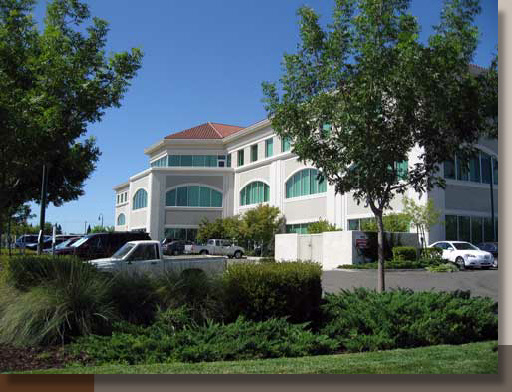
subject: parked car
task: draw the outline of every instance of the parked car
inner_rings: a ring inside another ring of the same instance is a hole
[[[16,248],[23,248],[30,249],[34,250],[37,249],[38,239],[38,235],[34,234],[26,234],[21,236],[15,241],[14,246]],[[51,240],[51,236],[44,235],[43,239],[46,241],[49,239]]]
[[[179,260],[164,257],[162,252],[161,243],[157,241],[146,240],[142,241],[130,241],[126,243],[116,252],[111,257],[91,260],[89,262],[103,272],[136,272],[153,273],[157,274],[170,271],[181,273],[187,272],[192,273],[222,273],[226,268],[227,264],[227,260],[220,258],[202,258]]]
[[[476,245],[479,249],[492,253],[495,258],[499,257],[498,256],[498,242],[484,242]]]
[[[127,242],[141,240],[151,240],[149,234],[144,232],[111,232],[109,233],[95,233],[84,236],[69,246],[56,250],[55,254],[60,255],[75,255],[82,259],[89,260],[99,258],[110,257]]]
[[[168,255],[175,255],[184,254],[186,244],[187,245],[193,245],[193,242],[184,240],[167,239],[167,238],[162,241],[162,248],[163,254]]]
[[[494,258],[491,253],[481,250],[475,246],[468,242],[458,241],[439,241],[428,246],[431,248],[438,248],[442,249],[442,258],[455,263],[460,269],[469,268],[490,268],[494,263]]]
[[[72,237],[65,239],[59,243],[57,244],[56,242],[55,249],[56,251],[70,246],[81,238],[83,238],[80,236],[76,236]],[[51,245],[50,247],[43,250],[44,253],[52,253],[52,250]]]
[[[205,245],[198,245],[194,244],[189,247],[191,248],[186,247],[185,251],[186,253],[206,255],[224,255],[230,257],[234,257],[238,259],[242,257],[245,253],[245,249],[239,246],[234,245],[232,241],[223,239],[209,239]]]

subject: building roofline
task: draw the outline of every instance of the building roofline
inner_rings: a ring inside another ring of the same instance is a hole
[[[129,181],[122,183],[113,187],[113,190],[117,190],[121,188],[129,187],[130,183]]]

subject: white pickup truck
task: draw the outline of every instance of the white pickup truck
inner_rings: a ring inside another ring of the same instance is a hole
[[[96,266],[100,271],[109,272],[133,271],[157,274],[171,271],[179,274],[185,270],[201,270],[209,274],[217,274],[221,273],[226,269],[227,261],[225,257],[186,257],[165,257],[162,251],[160,241],[141,240],[143,241],[132,241],[128,242],[109,258],[105,258],[90,260],[89,263]]]
[[[185,245],[185,253],[189,254],[212,255],[221,255],[231,257],[238,259],[242,258],[245,252],[244,248],[233,244],[233,241],[222,239],[208,239],[206,245]]]

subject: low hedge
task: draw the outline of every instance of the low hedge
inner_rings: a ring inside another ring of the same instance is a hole
[[[20,290],[27,290],[32,287],[40,285],[44,282],[52,281],[63,275],[70,275],[74,269],[78,269],[82,270],[87,269],[92,271],[97,269],[95,267],[73,256],[67,256],[39,255],[34,254],[30,255],[15,256],[4,259],[3,264],[2,277],[5,282]]]
[[[239,263],[229,266],[224,275],[225,307],[227,320],[234,320],[240,315],[244,315],[247,319],[259,321],[274,318],[289,317],[290,322],[297,323],[314,320],[318,315],[322,292],[321,278],[322,270],[319,264],[308,262],[283,262],[279,263],[245,264]]]
[[[306,356],[333,353],[338,345],[336,340],[323,335],[317,335],[307,330],[305,324],[290,324],[284,319],[275,319],[259,322],[249,321],[241,317],[231,324],[226,324],[211,322],[204,326],[199,326],[186,322],[190,319],[183,308],[168,311],[153,325],[148,328],[124,326],[124,330],[114,332],[111,337],[97,336],[93,335],[81,338],[70,347],[73,353],[85,353],[96,360],[96,364],[116,363],[127,364],[140,364],[174,362],[194,362]]]
[[[422,269],[428,266],[421,261],[399,260],[390,260],[384,262],[385,269]],[[372,263],[351,264],[341,265],[337,268],[346,269],[378,269],[378,262],[370,262]]]
[[[342,291],[337,294],[327,294],[322,308],[324,318],[319,332],[339,341],[341,348],[350,351],[363,351],[445,344],[459,344],[471,342],[497,339],[498,328],[497,304],[491,298],[471,297],[469,292],[456,291],[452,293],[442,292],[416,292],[406,289],[392,290],[381,293],[371,290],[359,288],[352,291]]]
[[[396,246],[398,247],[393,247],[392,251],[393,255],[393,260],[396,261],[410,260],[413,261],[417,260],[417,250],[415,247],[411,246]]]

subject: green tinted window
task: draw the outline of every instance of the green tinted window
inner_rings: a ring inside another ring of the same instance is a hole
[[[187,200],[187,187],[180,187],[178,188],[177,189],[177,206],[186,206],[188,205]]]
[[[182,155],[180,161],[180,166],[187,167],[191,167],[192,165],[192,156],[190,155]]]
[[[240,192],[240,206],[269,202],[270,196],[269,186],[262,182],[258,181],[249,184],[242,188]]]
[[[207,207],[211,205],[211,194],[212,190],[210,188],[206,187],[200,187],[200,206],[203,207]]]
[[[455,179],[455,161],[453,160],[448,160],[444,162],[444,178],[449,179]]]
[[[222,207],[222,196],[221,192],[211,189],[211,207]]]
[[[239,166],[243,166],[244,164],[244,150],[242,149],[237,152],[238,160],[237,159],[238,165]]]
[[[291,148],[291,142],[289,138],[287,137],[285,137],[281,139],[281,151],[284,152],[289,151]]]
[[[180,166],[180,156],[178,155],[171,155],[173,156],[168,156],[168,166],[172,167],[176,167]]]
[[[456,240],[458,239],[457,232],[457,216],[451,215],[445,215],[446,235],[446,240]]]
[[[199,206],[199,186],[190,186],[187,191],[188,201],[187,205],[192,207],[196,207]]]
[[[231,154],[228,154],[227,157],[227,167],[231,167],[231,158],[232,160]]]
[[[484,218],[484,241],[494,241],[494,232],[493,228],[492,219],[490,218]]]
[[[480,156],[481,158],[482,182],[486,184],[490,184],[491,175],[492,171],[491,164],[491,158],[488,154],[481,152]]]
[[[471,241],[473,244],[477,244],[483,241],[483,231],[482,218],[480,217],[471,217]]]
[[[122,212],[118,217],[117,221],[117,225],[125,225],[125,216]]]
[[[148,197],[147,192],[143,189],[139,189],[135,194],[133,200],[133,210],[142,208],[147,207],[147,201]]]
[[[192,166],[197,167],[204,167],[205,165],[205,156],[201,155],[196,155],[192,156]]]
[[[469,171],[470,181],[475,182],[481,182],[480,167],[480,161],[478,153],[477,156],[471,158],[469,162]]]
[[[172,189],[166,193],[166,206],[176,206],[176,189]]]
[[[251,162],[253,162],[257,161],[258,157],[258,145],[256,144],[251,146]]]
[[[265,140],[265,157],[267,158],[273,156],[273,138],[272,138]]]
[[[285,184],[286,194],[286,198],[291,198],[313,194],[326,192],[327,188],[327,183],[324,178],[318,175],[319,171],[315,169],[305,169],[300,171],[291,177]]]
[[[331,134],[332,128],[331,124],[327,123],[325,123],[322,128],[322,137],[324,137],[325,138],[330,136]]]
[[[459,216],[458,219],[458,236],[459,240],[464,241],[470,242],[471,240],[470,221],[470,217],[464,216]]]
[[[469,179],[469,163],[457,157],[457,180],[468,181]]]
[[[498,185],[498,163],[497,159],[493,157],[492,159],[493,167],[493,183],[496,185]]]

